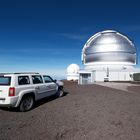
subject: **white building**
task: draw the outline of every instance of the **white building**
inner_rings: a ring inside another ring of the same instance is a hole
[[[133,73],[140,72],[140,69],[133,68],[135,64],[136,66],[137,54],[136,49],[133,43],[127,37],[123,35],[118,32],[112,30],[108,30],[106,31],[100,32],[92,36],[86,43],[82,51],[82,61],[84,65],[84,69],[83,70],[79,70],[79,76],[78,83],[81,84],[89,84],[94,82],[103,81],[132,81],[131,77]]]
[[[68,66],[67,69],[67,80],[70,81],[70,80],[74,81],[78,80],[79,76],[78,74],[79,68],[80,67],[76,64],[72,64]]]

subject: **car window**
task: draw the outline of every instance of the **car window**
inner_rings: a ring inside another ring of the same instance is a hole
[[[54,81],[53,80],[50,76],[43,76],[45,83],[49,83]]]
[[[32,75],[33,84],[38,84],[43,83],[42,77],[39,75],[34,75],[33,77]]]
[[[18,79],[18,84],[21,85],[25,85],[30,84],[30,81],[28,76],[19,76]]]
[[[0,85],[5,85],[6,86],[10,85],[11,81],[11,77],[8,77],[0,76]]]

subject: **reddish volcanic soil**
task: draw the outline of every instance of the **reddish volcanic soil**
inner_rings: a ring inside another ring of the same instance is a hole
[[[6,109],[0,108],[0,139],[3,140],[15,140],[22,139],[26,140],[30,139],[41,140],[88,140],[140,140],[140,85],[136,87],[132,84],[127,91],[120,90],[95,84],[91,85],[87,85],[81,86],[74,82],[65,82],[65,91],[68,93],[64,97],[56,99],[54,97],[48,98],[44,100],[39,101],[34,109],[25,113],[18,112],[14,109]]]

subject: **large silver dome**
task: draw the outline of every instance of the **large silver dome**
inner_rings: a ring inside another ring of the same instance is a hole
[[[92,36],[87,42],[84,47],[82,51],[82,60],[84,64],[102,64],[100,63],[109,64],[127,64],[132,65],[136,64],[136,49],[133,43],[125,36],[115,31],[111,30],[107,30],[107,31],[100,32]]]

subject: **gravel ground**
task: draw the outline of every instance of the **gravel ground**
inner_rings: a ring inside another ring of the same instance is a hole
[[[22,139],[26,140],[30,139],[37,140],[100,140],[139,140],[140,138],[140,86],[135,87],[133,84],[129,88],[129,92],[115,89],[99,85],[87,85],[83,86],[73,82],[65,82],[65,87],[68,94],[61,98],[56,99],[50,98],[40,101],[34,109],[30,111],[25,113],[17,112],[12,109],[0,109],[0,140],[17,140]]]

